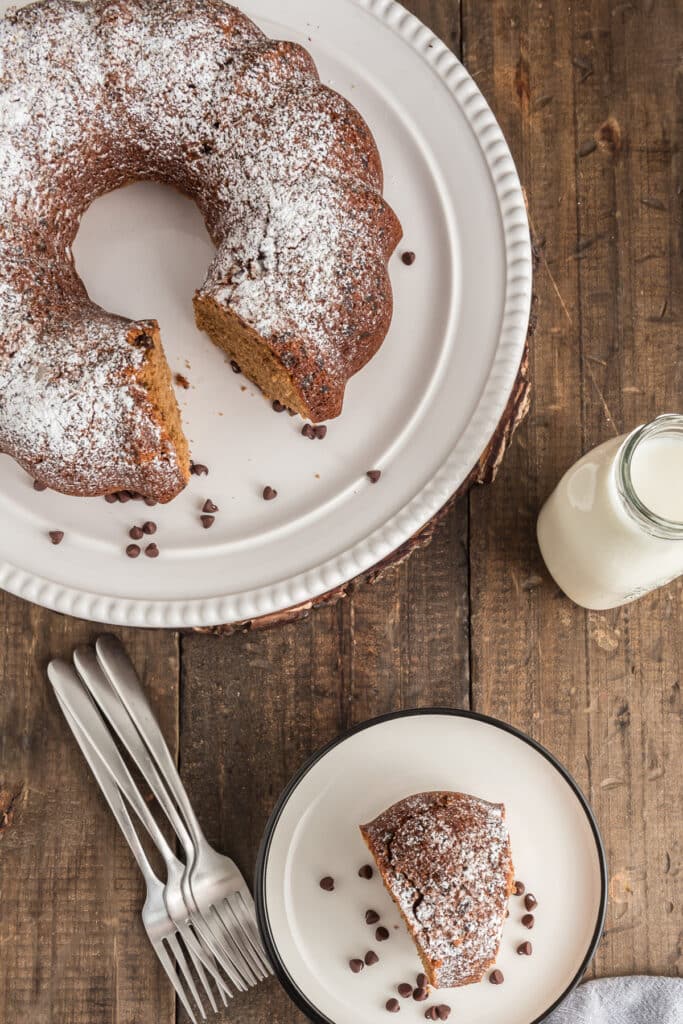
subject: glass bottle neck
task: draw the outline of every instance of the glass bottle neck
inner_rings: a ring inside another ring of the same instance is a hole
[[[640,427],[627,437],[617,454],[615,470],[617,487],[623,505],[627,513],[645,532],[654,537],[667,540],[683,540],[683,520],[665,518],[647,506],[635,488],[633,478],[633,466],[634,460],[642,445],[656,438],[665,438],[673,440],[680,444],[683,451],[683,415],[675,414],[667,414],[659,417],[650,423]]]

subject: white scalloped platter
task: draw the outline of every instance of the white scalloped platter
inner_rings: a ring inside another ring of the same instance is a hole
[[[146,626],[188,627],[246,620],[313,599],[373,566],[421,528],[460,486],[488,443],[505,408],[523,355],[531,298],[531,257],[528,224],[518,177],[502,133],[476,85],[452,53],[420,22],[392,0],[246,0],[240,5],[270,36],[300,41],[313,53],[323,79],[356,104],[374,131],[384,162],[387,197],[403,223],[405,238],[391,266],[396,308],[391,331],[378,356],[349,384],[343,416],[331,422],[324,442],[303,439],[300,420],[275,414],[259,392],[226,366],[224,358],[194,326],[191,300],[213,253],[196,206],[169,189],[151,184],[135,185],[98,200],[85,216],[74,248],[78,269],[95,301],[130,318],[157,317],[172,370],[186,376],[192,387],[177,392],[194,459],[211,469],[167,507],[154,509],[160,558],[126,559],[127,530],[151,512],[139,503],[108,505],[101,499],[79,499],[33,490],[31,480],[7,457],[0,461],[0,585],[11,592],[60,611],[104,622]],[[198,516],[207,497],[221,506],[213,529],[202,530]],[[59,548],[49,544],[49,530],[66,532]],[[265,485],[279,491],[275,502],[261,500]],[[399,258],[406,249],[417,253],[411,268]],[[374,487],[365,475],[374,468],[383,473]]]

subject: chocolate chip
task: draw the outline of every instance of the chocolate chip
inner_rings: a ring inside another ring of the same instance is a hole
[[[534,910],[538,906],[538,902],[536,898],[533,894],[530,893],[526,895],[524,902],[526,909],[529,911]]]
[[[119,502],[123,503],[127,503],[131,500],[132,496],[127,490],[123,490],[118,492],[118,498]]]
[[[334,879],[330,876],[326,876],[320,880],[320,888],[327,892],[331,892],[334,891],[335,887]]]
[[[519,955],[530,956],[532,955],[533,949],[531,942],[526,941],[517,948],[517,952]]]
[[[154,535],[157,531],[157,524],[152,521],[148,521],[143,524],[142,529],[145,535]]]
[[[413,987],[408,983],[402,983],[398,985],[397,989],[400,995],[404,998],[408,998],[412,995],[413,991]]]
[[[207,499],[203,506],[202,511],[208,514],[213,514],[219,511],[219,507],[210,499]]]
[[[55,531],[50,531],[49,534],[50,539],[53,545],[60,545],[64,538],[64,532],[57,530]]]
[[[143,495],[137,492],[132,491],[131,490],[130,495],[131,500],[138,501],[142,501],[143,499]]]
[[[323,425],[318,425],[314,428],[314,432],[316,439],[322,440],[326,437],[328,430],[327,426]]]
[[[150,335],[143,333],[138,336],[135,342],[136,346],[143,349],[148,350],[154,347],[154,343],[153,339]]]
[[[424,973],[419,973],[416,979],[416,984],[418,988],[428,988],[428,979]]]
[[[535,919],[533,914],[525,914],[522,918],[521,922],[526,928],[531,929],[533,928],[535,923]]]
[[[372,879],[374,872],[372,866],[368,865],[363,865],[358,872],[358,876],[363,879],[368,880]]]
[[[381,926],[376,929],[375,935],[376,941],[380,942],[388,940],[390,936],[389,931],[383,926]]]
[[[158,546],[154,543],[148,545],[145,549],[145,555],[150,558],[157,558],[160,552]]]
[[[282,413],[286,411],[286,406],[282,404],[279,400],[274,400],[272,403],[273,410],[277,413]]]
[[[208,467],[202,464],[198,464],[193,462],[190,465],[190,471],[192,475],[199,476],[206,476],[210,473]]]
[[[489,976],[489,980],[491,984],[495,985],[499,985],[503,984],[504,980],[504,975],[500,970],[496,969]]]
[[[371,950],[366,953],[364,960],[367,967],[368,966],[373,966],[379,962],[379,957],[377,953]]]
[[[139,545],[135,544],[130,544],[126,549],[126,553],[128,557],[133,559],[138,558],[141,553],[141,549]]]
[[[33,485],[33,489],[38,492],[42,492],[47,489],[47,485],[38,480],[34,480]]]
[[[525,886],[523,882],[519,881],[515,881],[514,886],[515,895],[522,896],[525,892]]]
[[[385,1005],[386,1010],[391,1013],[398,1013],[400,1010],[400,1004],[396,998],[390,998]]]
[[[380,915],[375,911],[370,909],[365,912],[365,921],[367,925],[373,925],[377,923],[380,919]]]
[[[411,251],[406,251],[401,256],[403,263],[408,266],[412,266],[416,260],[416,254]]]
[[[149,498],[144,498],[144,503],[149,507],[154,507],[158,504],[156,500]]]
[[[315,439],[315,431],[314,427],[310,424],[306,423],[301,431],[302,436],[312,440]]]
[[[215,517],[210,515],[201,515],[200,519],[204,529],[210,529],[214,525],[215,521]]]
[[[370,481],[375,484],[380,480],[382,473],[378,470],[372,470],[367,472],[367,476]]]
[[[231,368],[235,374],[241,374],[241,369],[237,362],[235,360],[231,360],[230,363]]]
[[[429,993],[427,987],[416,987],[413,992],[413,1000],[420,1002],[425,1001],[428,997]]]
[[[135,526],[129,530],[129,536],[134,540],[139,540],[143,538],[144,534],[142,528]]]
[[[110,504],[118,503],[118,494],[116,493],[105,494],[104,499],[105,501]]]
[[[437,1019],[441,1021],[448,1020],[452,1011],[450,1006],[446,1004],[441,1004],[436,1007],[437,1015]]]
[[[276,490],[269,486],[266,486],[263,491],[263,499],[266,501],[271,501],[278,497],[278,493]]]
[[[438,1020],[438,1016],[437,1012],[436,1007],[430,1007],[425,1013],[425,1019],[433,1021]]]
[[[363,960],[356,958],[349,960],[349,966],[351,970],[354,974],[358,974],[364,969],[365,965]]]

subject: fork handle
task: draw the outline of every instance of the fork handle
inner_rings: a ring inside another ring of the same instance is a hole
[[[99,662],[109,682],[121,700],[155,761],[183,816],[197,850],[205,845],[206,841],[165,740],[136,672],[123,646],[116,637],[107,634],[99,637],[96,642],[96,650]]]

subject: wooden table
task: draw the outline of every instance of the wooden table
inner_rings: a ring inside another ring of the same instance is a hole
[[[608,922],[593,972],[676,972],[681,967],[681,769],[680,690],[683,671],[683,580],[615,613],[588,614],[566,601],[544,571],[533,535],[537,511],[559,476],[583,451],[662,412],[681,410],[683,393],[683,65],[683,8],[678,0],[582,1],[412,0],[407,4],[460,54],[497,114],[517,160],[542,254],[537,280],[540,324],[530,353],[535,403],[494,485],[476,490],[453,509],[430,546],[377,585],[360,587],[346,601],[273,631],[222,637],[119,629],[147,683],[167,734],[178,749],[182,772],[212,842],[233,854],[250,878],[259,836],[279,791],[308,754],[356,721],[401,707],[436,704],[469,707],[503,718],[533,735],[565,762],[587,792],[603,829],[611,872]],[[142,888],[129,854],[99,796],[46,685],[45,660],[97,635],[97,628],[0,595],[3,630],[0,672],[0,1021],[54,1024],[171,1024],[176,1012],[169,987],[146,943],[139,920]],[[220,1020],[276,1024],[303,1020],[274,981],[236,1003]]]

